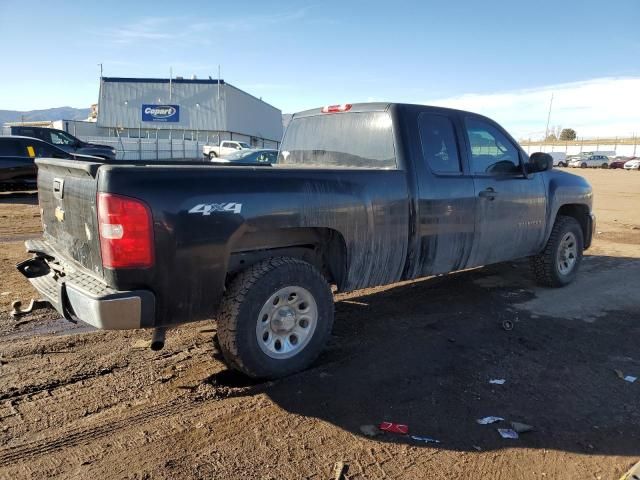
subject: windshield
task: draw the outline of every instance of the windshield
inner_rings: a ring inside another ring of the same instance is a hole
[[[278,158],[278,165],[295,166],[387,169],[396,167],[392,130],[392,121],[388,112],[355,112],[351,113],[325,114],[315,116],[294,118],[286,130]]]

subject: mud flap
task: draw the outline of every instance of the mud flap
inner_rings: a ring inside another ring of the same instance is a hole
[[[75,315],[70,305],[66,292],[66,286],[64,282],[58,282],[58,296],[60,308],[59,313],[67,320],[75,324],[78,324],[78,319]]]

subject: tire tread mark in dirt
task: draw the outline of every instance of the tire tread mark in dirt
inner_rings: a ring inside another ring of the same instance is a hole
[[[7,448],[0,451],[0,467],[26,460],[35,455],[45,455],[65,448],[72,447],[84,442],[89,442],[112,435],[114,431],[120,430],[134,425],[138,425],[160,417],[181,413],[195,408],[203,403],[191,400],[186,402],[185,397],[179,397],[166,405],[157,407],[148,406],[142,411],[134,415],[125,417],[115,421],[88,428],[76,428],[56,436]]]
[[[14,400],[28,395],[32,395],[70,385],[96,377],[102,376],[113,373],[113,371],[119,368],[126,368],[128,365],[115,365],[113,366],[107,367],[91,372],[75,374],[65,380],[61,380],[57,379],[47,383],[38,385],[28,385],[16,390],[0,393],[0,401],[10,400]]]

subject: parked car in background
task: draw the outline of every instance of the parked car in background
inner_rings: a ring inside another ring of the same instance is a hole
[[[62,159],[73,158],[71,154],[38,139],[18,136],[0,136],[0,191],[23,189],[36,189],[37,168],[33,160],[38,157],[45,157]]]
[[[233,141],[222,141],[219,146],[203,145],[203,155],[207,158],[211,159],[225,156],[240,150],[249,150],[253,148],[245,142]]]
[[[563,167],[567,167],[568,163],[567,158],[567,156],[565,152],[547,152],[553,159],[553,166]]]
[[[587,156],[583,156],[569,162],[568,166],[570,167],[589,168],[587,167],[596,168],[609,168],[609,158],[604,155],[589,155]]]
[[[623,168],[626,170],[640,170],[640,158],[635,158],[635,159],[628,161],[625,163]]]
[[[16,135],[36,138],[53,145],[69,153],[76,154],[88,155],[114,161],[116,157],[116,149],[110,146],[85,142],[64,131],[51,128],[30,126],[10,126],[9,128],[11,135]]]
[[[629,161],[632,160],[636,159],[638,157],[619,156],[617,157],[616,157],[610,162],[609,167],[611,169],[620,169],[624,168],[624,164]]]
[[[245,164],[249,163],[266,164],[273,164],[277,162],[278,150],[272,149],[254,149],[250,150],[243,150],[232,153],[222,158],[230,163],[240,163]]]

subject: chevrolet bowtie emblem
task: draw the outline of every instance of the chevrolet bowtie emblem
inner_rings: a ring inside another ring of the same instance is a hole
[[[63,209],[58,206],[59,207],[56,207],[54,215],[59,222],[63,222],[65,213]]]

